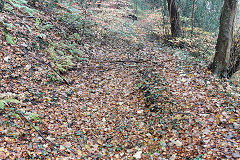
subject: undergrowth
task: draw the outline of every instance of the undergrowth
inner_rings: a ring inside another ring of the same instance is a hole
[[[154,113],[154,117],[155,117],[151,122],[151,123],[156,122],[161,125],[163,130],[162,132],[167,131],[169,128],[177,130],[180,130],[180,125],[183,120],[188,122],[188,117],[182,118],[177,118],[177,114],[178,116],[182,111],[178,106],[177,102],[171,97],[171,92],[168,83],[164,77],[158,73],[153,73],[153,72],[149,70],[144,73],[141,74],[143,75],[141,79],[136,86],[138,90],[142,97],[145,104],[144,108],[147,108],[150,112]],[[176,118],[172,118],[171,121],[165,121],[171,117],[175,117],[176,115]],[[146,75],[147,72],[147,77]]]

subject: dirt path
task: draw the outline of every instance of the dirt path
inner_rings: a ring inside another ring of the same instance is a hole
[[[50,68],[40,63],[31,57],[26,55],[16,46],[12,47],[4,42],[4,46],[0,54],[0,66],[1,70],[0,83],[0,93],[12,93],[17,94],[22,103],[18,105],[11,104],[12,108],[8,108],[0,113],[0,159],[12,159],[16,158],[35,159],[53,159],[64,157],[61,152],[71,159],[172,159],[240,159],[239,146],[240,142],[239,123],[239,96],[231,93],[240,92],[225,81],[214,78],[208,70],[205,64],[192,58],[188,55],[183,56],[181,51],[159,46],[154,47],[152,42],[144,41],[144,35],[138,35],[146,47],[137,51],[131,43],[94,46],[91,41],[91,59],[78,63],[74,69],[63,75],[70,83],[70,85],[58,82],[59,77],[54,77]],[[38,114],[41,120],[32,118],[32,122],[43,135],[41,136],[27,123],[11,114],[14,110],[13,106],[27,114],[34,113]],[[123,17],[118,9],[118,19],[123,18],[121,24],[128,24],[133,32],[141,26]],[[56,146],[44,141],[43,137],[53,142]],[[149,101],[146,105],[146,97],[150,97]],[[113,8],[109,14],[116,13]],[[144,86],[140,89],[136,89],[138,85]],[[37,56],[35,52],[30,54]],[[109,19],[108,15],[103,18]]]
[[[28,71],[14,66],[14,60],[25,61],[20,55],[11,54],[9,62],[2,61],[2,67],[6,69],[1,82],[3,92],[23,93],[26,95],[23,102],[19,109],[39,114],[43,122],[34,123],[47,139],[59,145],[58,149],[71,157],[93,159],[130,159],[134,158],[151,159],[167,158],[173,159],[187,157],[191,159],[195,157],[206,159],[226,158],[230,159],[239,157],[239,110],[237,97],[227,95],[231,89],[227,82],[221,82],[213,78],[204,65],[194,61],[190,62],[180,59],[170,50],[160,50],[156,48],[146,48],[146,51],[151,50],[152,61],[140,63],[129,62],[125,63],[119,62],[106,63],[106,59],[110,61],[126,59],[127,55],[114,51],[104,55],[96,53],[97,60],[91,60],[83,64],[79,64],[78,69],[69,73],[67,77],[71,82],[70,86],[63,84],[48,82],[47,69],[37,63]],[[1,154],[3,158],[10,155],[17,157],[25,156],[35,158],[60,157],[60,153],[52,146],[44,141],[33,129],[19,119],[13,119],[7,124],[2,122],[10,120],[1,116],[1,136]],[[136,88],[137,82],[146,81],[151,92],[159,93],[157,101],[149,107],[145,107],[144,98]],[[154,105],[158,106],[157,111],[149,112]],[[71,148],[76,155],[65,147]],[[154,84],[158,80],[158,85]]]

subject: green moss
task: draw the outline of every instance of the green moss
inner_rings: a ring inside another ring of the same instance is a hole
[[[13,37],[8,34],[6,34],[5,37],[8,44],[12,45],[16,45],[16,41],[15,43],[14,37]]]
[[[11,4],[12,5],[20,10],[22,10],[22,11],[30,16],[32,16],[35,14],[33,13],[39,12],[35,9],[30,8],[24,5],[28,4],[27,3],[27,1],[23,0],[9,0],[9,1]]]
[[[81,40],[81,38],[79,34],[78,33],[74,33],[73,35],[76,40]]]
[[[81,50],[77,49],[73,49],[69,51],[72,53],[70,54],[75,55],[81,56],[85,53]]]
[[[64,52],[60,50],[56,50],[56,51],[59,55],[64,56],[66,54]]]
[[[54,27],[54,26],[50,24],[45,24],[47,25],[44,25],[41,27],[42,31],[49,30],[53,29]]]

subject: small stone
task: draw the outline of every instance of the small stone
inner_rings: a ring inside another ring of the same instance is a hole
[[[233,153],[232,154],[233,157],[236,158],[240,158],[240,154],[238,150],[237,152]]]
[[[158,157],[158,160],[168,160],[166,158]]]
[[[92,109],[93,112],[95,112],[99,109]]]
[[[30,70],[31,69],[31,65],[26,65],[25,68],[26,70]]]
[[[44,144],[43,146],[44,148],[48,148],[50,146],[48,144]]]
[[[123,102],[119,102],[119,105],[123,105],[125,103]]]
[[[60,145],[60,150],[64,150],[66,148],[62,145]]]
[[[42,137],[38,137],[39,140],[43,140],[43,138]]]
[[[138,114],[142,114],[143,112],[143,110],[141,110],[137,111]]]
[[[182,142],[178,140],[176,142],[175,140],[175,145],[179,147],[182,146]]]
[[[145,123],[144,122],[140,122],[139,125],[140,128],[144,127]]]
[[[69,148],[70,147],[72,146],[70,142],[66,142],[65,141],[64,146]]]
[[[231,139],[235,137],[235,136],[232,132],[228,132],[228,134],[226,138],[229,139]]]
[[[106,122],[106,119],[105,116],[102,120],[102,122]]]
[[[10,56],[6,56],[5,58],[4,56],[4,61],[9,62],[10,58]]]
[[[171,140],[172,144],[174,144],[178,147],[182,146],[182,142],[178,140],[173,139]]]
[[[169,159],[170,160],[175,160],[177,155],[176,153],[172,155]]]
[[[210,114],[200,114],[200,116],[206,117]]]
[[[206,145],[207,144],[210,142],[210,139],[205,139],[207,138],[203,139],[203,141]]]
[[[223,116],[227,117],[228,116],[227,112],[223,111],[222,114]]]
[[[145,134],[149,137],[151,137],[151,134],[149,133]]]
[[[160,145],[162,148],[163,150],[165,148],[167,144],[166,145],[165,141],[160,141]]]
[[[152,155],[157,156],[159,156],[161,154],[156,152]]]
[[[210,132],[211,131],[207,128],[205,128],[202,133],[206,135],[208,135]]]
[[[134,158],[139,159],[141,158],[142,152],[143,151],[140,151],[136,152],[133,156]]]
[[[233,124],[234,129],[240,129],[240,124],[239,124],[235,122]]]
[[[50,136],[49,135],[46,139],[50,141],[54,141],[56,139],[54,138]]]
[[[132,150],[130,149],[125,150],[128,152],[126,153],[131,153]]]

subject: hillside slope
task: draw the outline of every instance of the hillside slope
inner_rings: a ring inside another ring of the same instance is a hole
[[[1,90],[0,99],[5,100],[10,98],[19,100],[21,104],[9,103],[1,106],[0,119],[0,159],[13,159],[17,158],[36,159],[55,159],[59,158],[74,159],[194,159],[235,159],[240,158],[239,147],[240,137],[239,128],[240,124],[239,113],[239,88],[233,86],[227,81],[217,79],[212,76],[205,63],[192,57],[181,50],[175,49],[149,41],[146,37],[146,32],[150,26],[145,23],[151,21],[156,23],[158,15],[148,14],[140,16],[136,22],[126,16],[134,12],[126,6],[127,2],[116,7],[117,1],[104,2],[100,8],[90,8],[86,10],[74,4],[74,8],[63,4],[54,4],[55,8],[51,10],[38,4],[34,8],[23,1],[7,1],[6,9],[1,15],[1,38],[0,80]]]

